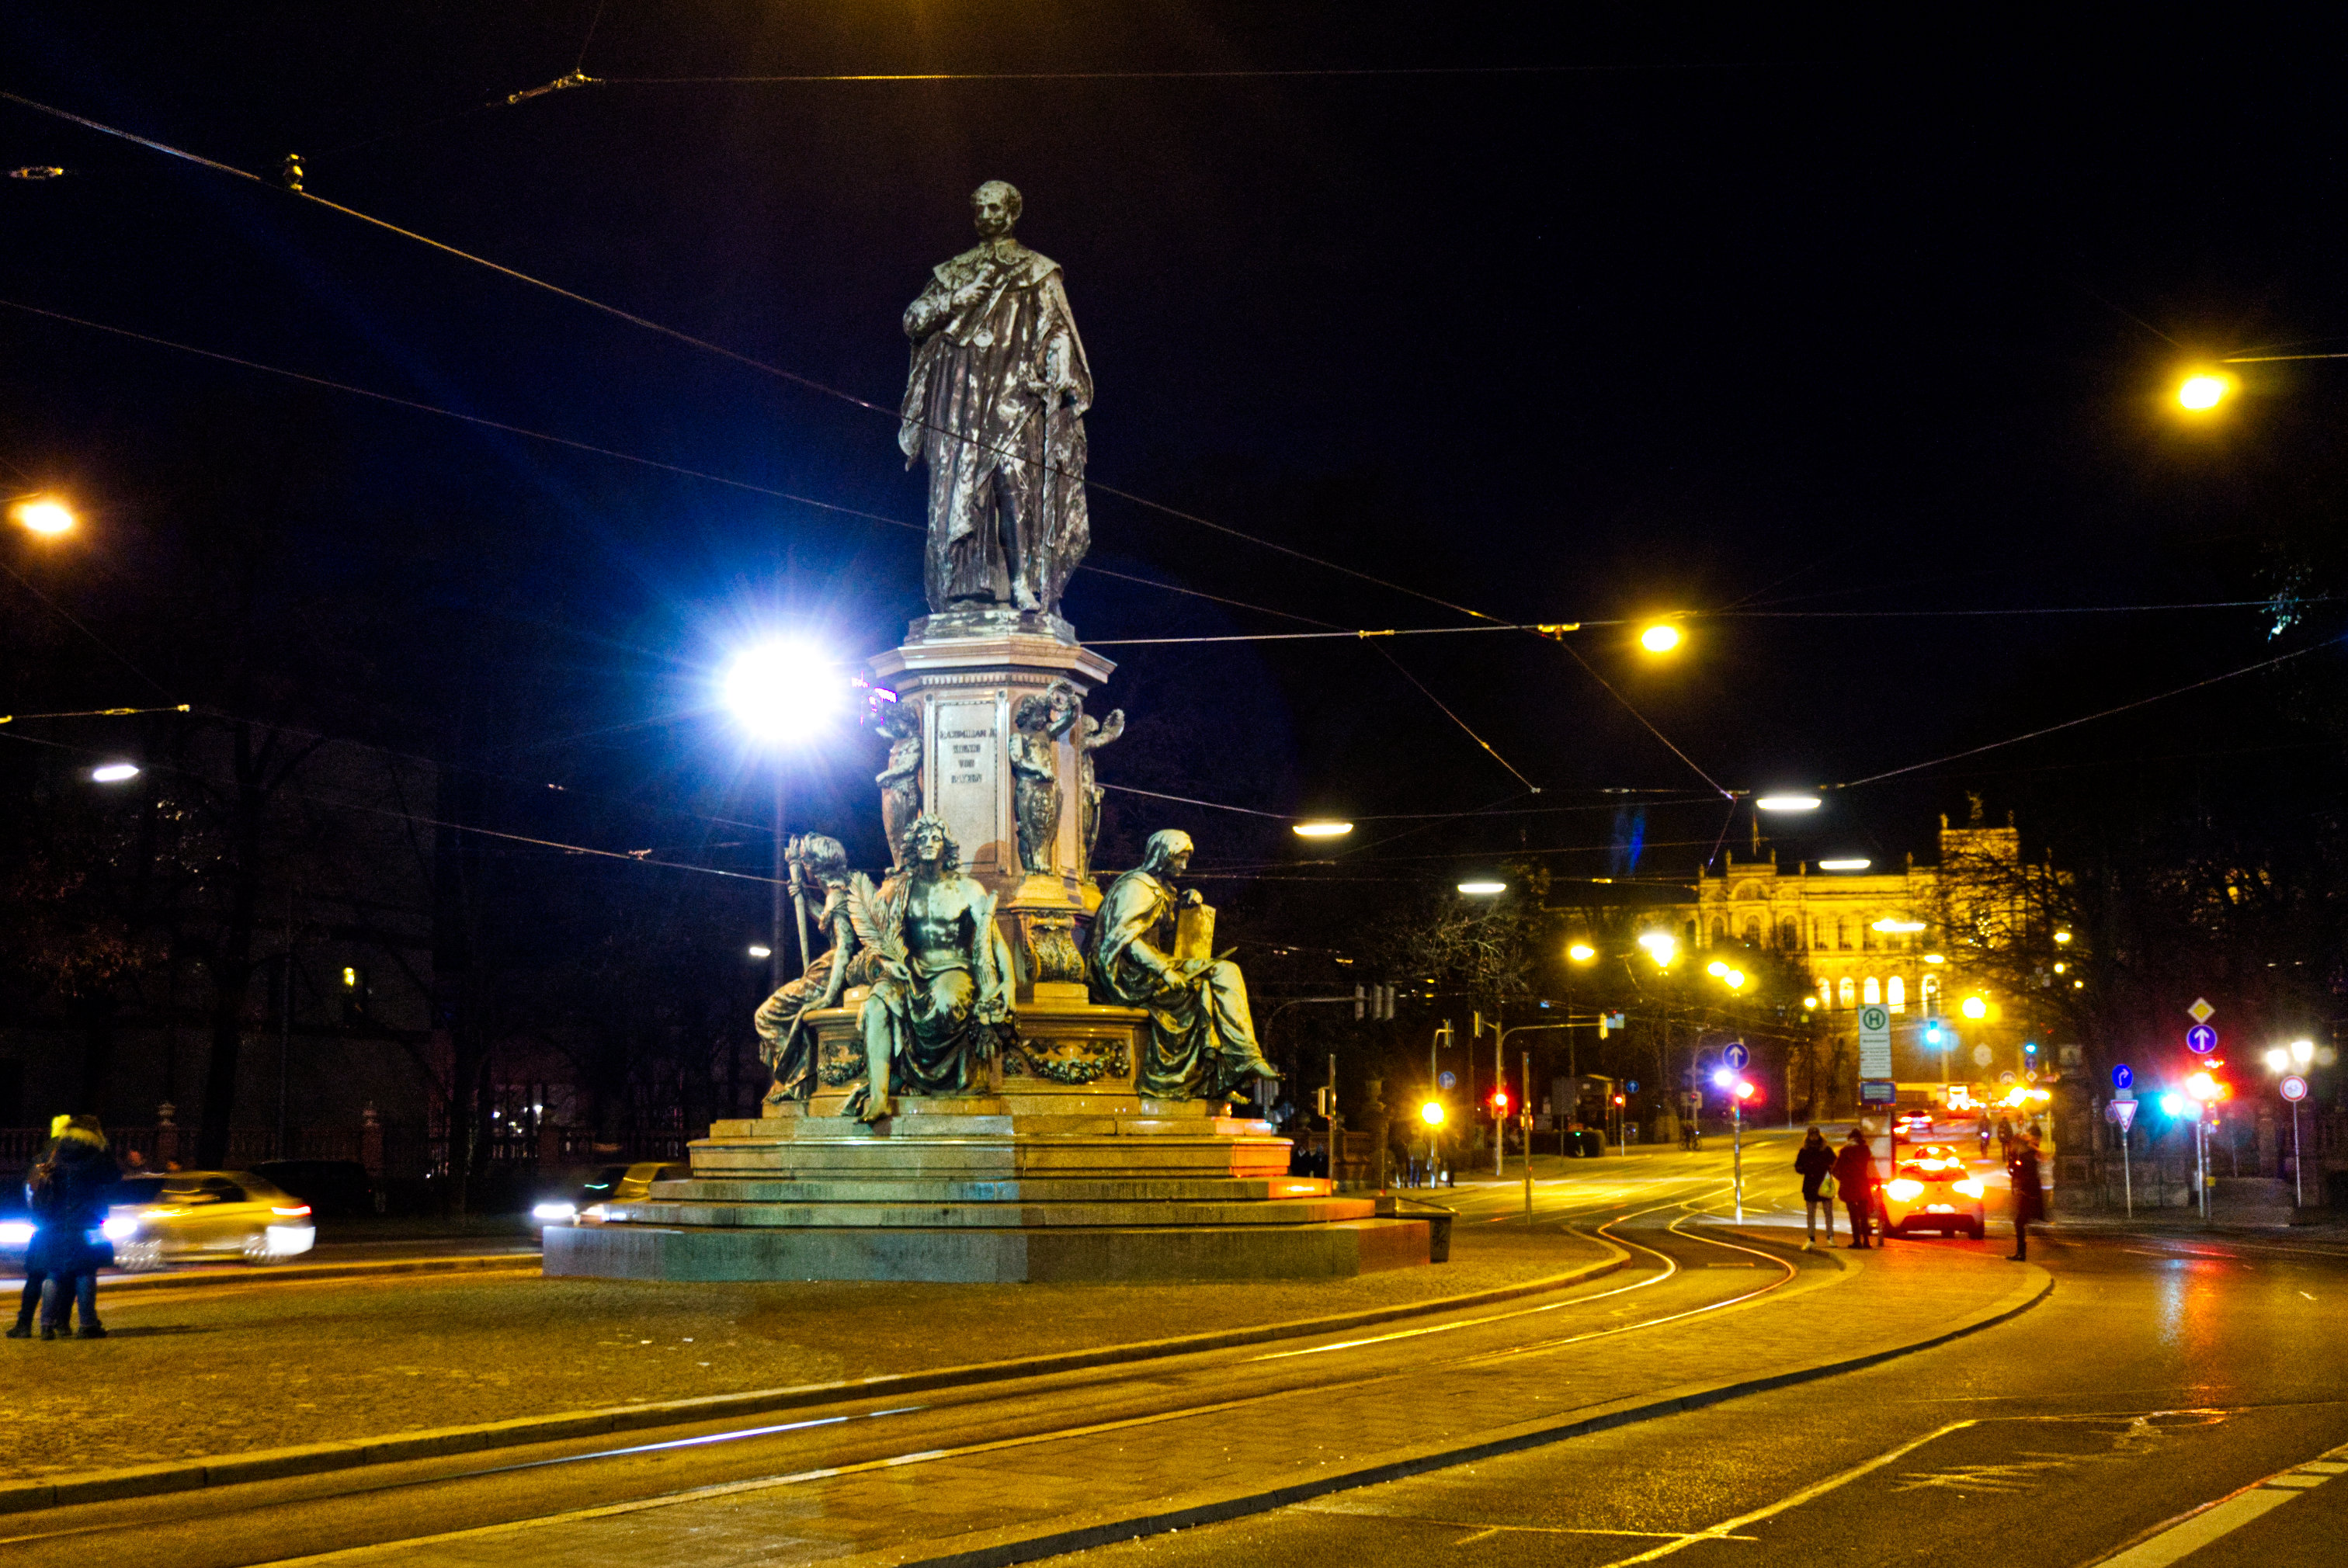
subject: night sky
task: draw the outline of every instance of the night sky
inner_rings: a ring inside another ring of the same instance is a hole
[[[2244,366],[2240,405],[2192,425],[2165,404],[2183,366],[2227,353],[2348,351],[2337,93],[2314,36],[2064,37],[1966,23],[1892,38],[1590,8],[1583,22],[1401,7],[604,4],[555,5],[232,8],[19,4],[0,15],[0,87],[265,176],[298,150],[313,193],[892,409],[906,369],[899,316],[932,265],[970,244],[968,191],[995,177],[1025,193],[1020,239],[1061,262],[1097,383],[1089,473],[1101,483],[1505,621],[1594,621],[1570,645],[1691,759],[1675,757],[1560,646],[1524,634],[1109,647],[1132,733],[1101,761],[1104,781],[1285,814],[1520,813],[1365,834],[1332,875],[1437,884],[1533,849],[1560,876],[1687,876],[1721,837],[1728,790],[1854,781],[2150,696],[2338,633],[2327,603],[2282,629],[2258,608],[2005,616],[1886,614],[2259,600],[2291,585],[2277,529],[2322,528],[2348,401],[2348,362]],[[183,697],[224,703],[186,632],[139,626],[192,472],[281,485],[286,528],[267,589],[374,698],[347,720],[368,737],[498,772],[725,818],[758,815],[759,774],[711,702],[713,675],[746,637],[786,619],[863,658],[920,612],[919,534],[0,309],[0,460],[91,508],[79,554],[45,558],[39,581]],[[0,182],[0,298],[910,523],[922,506],[887,417],[645,331],[314,204],[0,102],[0,166],[62,165],[63,179]],[[2314,732],[2268,719],[2338,675],[2329,650],[2292,665],[2293,688],[2250,679],[1831,797],[1780,853],[1900,855],[1974,791],[2034,835],[2070,799],[2151,775],[2231,792],[2319,749]],[[1459,611],[1097,493],[1091,564],[1284,615],[1080,573],[1065,609],[1086,641],[1468,625]],[[1198,834],[1200,868],[1276,866],[1303,853],[1272,819],[1118,798],[1104,860],[1160,825]],[[854,736],[795,766],[807,819],[879,857],[868,784],[880,743]],[[918,72],[1313,72],[1135,80],[650,84],[643,78]],[[664,848],[726,864],[725,828],[647,816]],[[1705,611],[1670,662],[1631,646],[1640,617]],[[74,700],[152,701],[94,650]],[[602,84],[484,108],[580,67]]]

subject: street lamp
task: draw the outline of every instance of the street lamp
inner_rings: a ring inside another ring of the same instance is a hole
[[[744,730],[759,743],[772,749],[801,743],[819,733],[834,717],[845,688],[829,660],[811,642],[799,638],[778,638],[750,648],[736,657],[724,680],[724,700]],[[786,912],[789,878],[786,784],[780,757],[774,758],[774,834],[771,932],[768,946],[773,987],[778,990],[788,977],[786,956]],[[804,930],[801,938],[802,968],[808,956]]]
[[[1483,879],[1464,881],[1457,885],[1458,892],[1464,895],[1478,897],[1486,897],[1498,895],[1506,891],[1507,884],[1503,881]]]
[[[1835,872],[1864,872],[1871,866],[1871,860],[1867,857],[1851,856],[1820,860],[1817,864],[1821,870]]]
[[[19,499],[11,508],[11,515],[20,525],[36,533],[46,536],[61,535],[71,530],[77,520],[72,511],[61,502],[46,496],[35,496]]]
[[[1759,809],[1775,813],[1798,813],[1813,811],[1820,807],[1822,800],[1815,794],[1781,793],[1758,797],[1755,803]]]
[[[2312,1040],[2303,1039],[2292,1042],[2289,1049],[2292,1061],[2304,1068],[2313,1061],[2316,1048]]]
[[[1350,822],[1328,820],[1309,820],[1292,824],[1292,831],[1298,836],[1310,839],[1340,837],[1351,834],[1354,825]]]
[[[2213,409],[2233,393],[2238,384],[2232,376],[2221,373],[2198,372],[2185,377],[2178,385],[2176,395],[2178,405],[2188,412],[2200,413]]]
[[[1675,625],[1666,622],[1656,622],[1646,627],[1640,634],[1639,641],[1642,648],[1651,654],[1662,654],[1670,652],[1676,649],[1682,641],[1682,634]]]
[[[1595,949],[1589,943],[1577,941],[1570,944],[1566,951],[1570,959],[1575,962],[1588,962],[1595,957]]]
[[[89,775],[93,782],[108,784],[123,783],[139,776],[141,771],[139,767],[129,762],[114,762],[93,768]]]
[[[1979,996],[1968,996],[1961,1005],[1961,1011],[1967,1020],[1979,1020],[1986,1019],[1988,1008],[1985,999]]]

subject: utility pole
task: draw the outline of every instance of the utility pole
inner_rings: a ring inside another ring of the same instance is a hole
[[[1529,1229],[1533,1217],[1533,1181],[1531,1161],[1531,1122],[1529,1083],[1529,1050],[1525,1049],[1520,1051],[1523,1100],[1519,1111],[1519,1120],[1524,1145],[1524,1198],[1526,1222]]]

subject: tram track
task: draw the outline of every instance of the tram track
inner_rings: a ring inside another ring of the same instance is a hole
[[[287,1561],[530,1528],[543,1523],[632,1512],[1107,1435],[1279,1408],[1279,1402],[1336,1395],[1546,1354],[1747,1305],[1794,1280],[1794,1266],[1761,1249],[1685,1229],[1720,1184],[1712,1177],[1668,1177],[1641,1185],[1667,1194],[1654,1204],[1624,1197],[1551,1207],[1539,1220],[1601,1238],[1643,1260],[1644,1277],[1596,1289],[1569,1286],[1560,1297],[1269,1352],[1250,1348],[1197,1352],[1166,1361],[1050,1374],[1015,1382],[941,1389],[922,1401],[846,1400],[781,1421],[726,1423],[649,1442],[602,1443],[490,1465],[406,1464],[390,1475],[238,1487],[246,1495],[153,1499],[129,1517],[100,1504],[55,1512],[86,1517],[0,1538],[0,1556],[72,1538],[86,1557],[155,1561],[159,1529],[197,1549],[172,1560],[210,1565]],[[1709,1296],[1715,1282],[1678,1255],[1691,1248],[1726,1248],[1775,1266],[1775,1278],[1692,1304],[1683,1292]],[[1505,1337],[1563,1312],[1613,1301],[1632,1318],[1518,1341]],[[1676,1211],[1653,1241],[1643,1240],[1636,1222]],[[1468,1337],[1441,1354],[1426,1355],[1425,1343],[1437,1335]],[[384,1530],[389,1514],[442,1528]]]

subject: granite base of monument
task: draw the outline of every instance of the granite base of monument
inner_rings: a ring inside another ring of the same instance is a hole
[[[1426,1221],[1379,1216],[1374,1198],[1334,1195],[1327,1180],[1288,1176],[1290,1143],[1265,1124],[1202,1101],[1151,1101],[1133,1090],[1141,1013],[1049,996],[1021,1009],[1022,1044],[989,1063],[982,1093],[901,1098],[897,1114],[871,1126],[839,1113],[858,1081],[853,1007],[813,1014],[823,1091],[756,1120],[721,1121],[690,1148],[691,1177],[655,1184],[647,1200],[603,1204],[601,1222],[548,1227],[543,1235],[544,1274],[676,1281],[916,1280],[976,1282],[1336,1278],[1430,1261]]]

